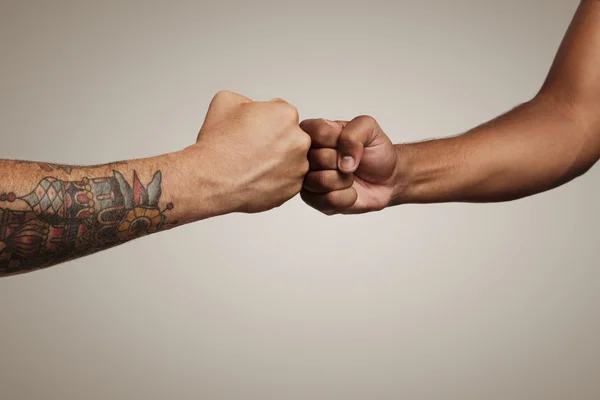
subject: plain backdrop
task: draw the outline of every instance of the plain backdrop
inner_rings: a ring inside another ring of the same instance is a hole
[[[8,400],[235,399],[512,399],[600,399],[600,262],[599,237],[600,171],[595,167],[585,176],[554,191],[511,203],[487,205],[458,204],[403,206],[362,216],[324,217],[296,198],[275,211],[258,215],[229,215],[175,229],[47,270],[0,280],[0,398]],[[87,164],[154,155],[181,149],[194,141],[212,95],[225,88],[262,101],[281,96],[298,107],[302,118],[323,117],[348,120],[361,113],[375,116],[395,143],[458,134],[533,97],[542,82],[579,1],[574,0],[272,1],[62,1],[0,0],[0,157]]]

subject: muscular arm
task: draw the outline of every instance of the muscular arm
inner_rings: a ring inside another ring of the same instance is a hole
[[[512,200],[554,188],[586,172],[600,157],[600,0],[583,0],[580,5],[564,39],[545,83],[536,97],[505,114],[460,136],[446,139],[396,146],[401,170],[393,204],[459,201],[472,202],[488,202]]]

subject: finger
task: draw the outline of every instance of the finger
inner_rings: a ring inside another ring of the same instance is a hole
[[[338,138],[347,122],[341,121],[331,121],[323,119],[309,119],[301,122],[300,127],[311,136],[312,142],[312,146],[316,148],[337,148],[337,144]]]
[[[357,191],[351,187],[342,190],[334,191],[323,194],[317,194],[304,190],[300,192],[301,197],[305,203],[314,208],[325,213],[331,213],[340,212],[353,206],[357,200]]]
[[[337,170],[337,162],[338,154],[337,150],[333,149],[325,148],[312,148],[308,153],[308,158],[310,165],[311,170]]]
[[[323,171],[314,171],[307,174],[304,180],[303,188],[314,193],[324,193],[344,189],[351,187],[354,181],[354,176],[343,174],[336,170],[325,170]]]
[[[345,173],[353,173],[358,167],[362,158],[364,148],[368,146],[378,134],[380,128],[376,121],[371,117],[365,116],[361,116],[352,120],[342,131],[338,139],[338,168]]]

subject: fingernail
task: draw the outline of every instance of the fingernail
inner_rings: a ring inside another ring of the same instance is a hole
[[[342,157],[340,165],[341,169],[348,170],[352,169],[354,167],[355,163],[355,161],[353,157],[349,156],[345,156],[343,157]]]

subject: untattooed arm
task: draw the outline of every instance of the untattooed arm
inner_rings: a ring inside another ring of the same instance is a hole
[[[394,146],[373,118],[361,117],[349,122],[316,120],[303,121],[302,126],[314,139],[310,156],[313,170],[307,178],[302,195],[306,202],[325,213],[354,213],[372,211],[396,204],[444,202],[492,202],[513,200],[548,190],[563,184],[585,173],[600,157],[600,40],[600,0],[583,0],[561,45],[550,72],[538,95],[503,115],[456,137]]]
[[[126,161],[98,166],[74,166],[0,159],[0,276],[17,274],[49,266],[115,246],[136,238],[187,223],[232,212],[261,212],[280,205],[299,192],[307,166],[306,154],[311,140],[299,127],[296,109],[281,100],[259,103],[231,93],[222,92],[213,99],[196,144],[181,151],[150,158]]]

